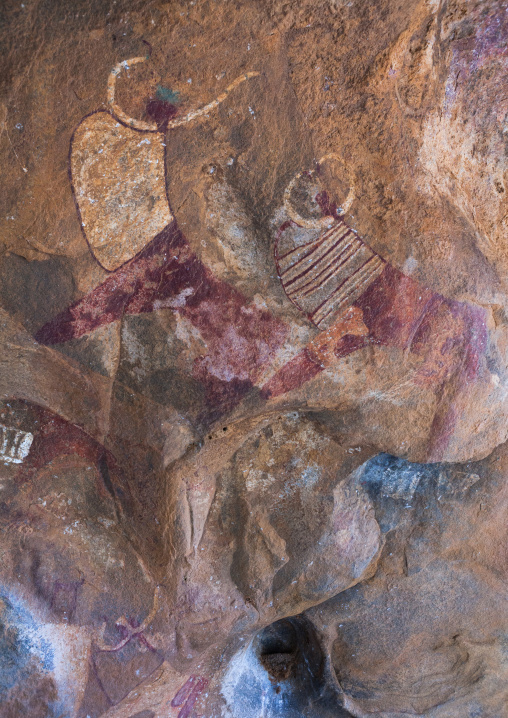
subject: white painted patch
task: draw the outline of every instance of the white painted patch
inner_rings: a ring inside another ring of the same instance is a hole
[[[129,326],[128,322],[124,322],[121,329],[122,335],[122,345],[125,352],[126,352],[129,363],[134,364],[138,363],[142,365],[146,362],[147,356],[145,348],[136,335],[131,326]]]
[[[196,354],[202,353],[206,348],[206,344],[198,328],[194,327],[188,319],[177,312],[175,316],[176,320],[176,325],[175,334],[176,338],[183,342],[189,349],[196,349]],[[199,343],[199,350],[195,347]]]
[[[403,273],[407,275],[411,275],[417,267],[418,265],[418,261],[413,257],[409,257],[405,262],[402,269]]]
[[[157,310],[167,308],[177,309],[186,306],[187,297],[191,296],[194,293],[195,289],[191,287],[187,287],[179,293],[176,297],[172,297],[168,299],[162,300],[156,300],[154,303],[154,309]]]
[[[6,463],[14,463],[21,464],[28,454],[33,440],[33,435],[29,432],[24,432],[0,424],[0,460]]]
[[[73,185],[87,239],[93,254],[103,267],[110,271],[116,269],[143,249],[173,218],[167,201],[164,170],[163,134],[156,133],[140,141],[139,132],[116,122],[109,113],[98,112],[84,118],[74,134],[71,150],[71,169]]]

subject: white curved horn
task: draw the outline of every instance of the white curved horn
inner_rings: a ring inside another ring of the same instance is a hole
[[[159,131],[156,122],[147,122],[136,119],[129,116],[121,109],[115,101],[115,91],[116,79],[123,69],[129,69],[130,66],[146,61],[148,57],[138,57],[118,63],[111,71],[108,79],[107,94],[107,98],[109,107],[113,115],[122,122],[129,126],[139,130],[153,132]],[[196,119],[202,118],[219,105],[229,94],[232,90],[245,81],[253,77],[259,76],[260,72],[247,72],[234,80],[216,99],[199,109],[191,111],[183,117],[172,120],[168,123],[168,128],[177,127]]]
[[[296,183],[304,172],[299,172],[292,180],[287,187],[284,193],[284,207],[289,217],[297,224],[308,229],[325,227],[329,227],[334,218],[329,216],[313,219],[306,219],[300,216],[293,207],[291,201],[291,194]],[[355,191],[354,182],[352,182],[350,176],[350,186],[347,198],[340,209],[339,216],[344,215],[350,208],[355,198]],[[320,158],[317,164],[320,165],[327,161],[332,159],[343,163],[342,159],[335,153],[329,153]],[[311,170],[306,174],[314,175],[316,170]]]
[[[149,58],[144,57],[137,57],[122,61],[115,66],[111,71],[108,79],[107,90],[107,100],[111,113],[119,120],[125,124],[136,129],[144,131],[154,132],[158,131],[158,127],[156,123],[152,122],[145,122],[128,116],[118,105],[115,101],[115,91],[116,79],[123,69],[129,69],[130,66],[144,62]]]

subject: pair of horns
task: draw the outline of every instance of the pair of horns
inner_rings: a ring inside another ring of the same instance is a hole
[[[107,101],[112,114],[123,123],[138,130],[150,132],[158,132],[159,128],[155,122],[147,122],[128,116],[115,101],[116,80],[123,70],[146,61],[149,57],[141,56],[119,62],[111,71],[108,79],[107,92]],[[260,72],[248,72],[238,77],[215,99],[206,105],[196,110],[191,111],[183,117],[170,120],[167,128],[174,128],[203,117],[218,106],[228,96],[231,91],[244,82],[254,77],[259,76]],[[328,216],[317,219],[305,219],[298,214],[291,204],[291,195],[295,185],[304,172],[300,172],[295,176],[286,189],[284,195],[284,206],[289,217],[300,226],[307,228],[317,228],[329,226],[332,218]],[[355,198],[355,191],[354,184],[350,179],[350,187],[348,195],[339,212],[339,216],[345,214],[350,208]],[[320,166],[331,159],[342,163],[342,159],[335,153],[329,153],[320,158],[317,164]],[[315,174],[315,169],[305,174],[310,175]]]
[[[300,226],[307,229],[329,227],[334,218],[327,216],[316,219],[305,219],[298,214],[292,205],[291,200],[291,194],[296,184],[304,172],[299,172],[292,180],[287,187],[284,194],[284,207],[290,219]],[[348,212],[355,198],[355,192],[354,181],[349,176],[350,185],[349,192],[345,201],[339,209],[338,215],[341,216]],[[329,153],[320,158],[317,163],[318,167],[331,160],[340,162],[343,165],[343,159],[335,153]],[[316,170],[305,172],[307,176],[311,176],[315,174]]]
[[[125,124],[138,130],[153,132],[159,131],[156,123],[152,122],[145,122],[129,116],[119,107],[115,100],[115,93],[116,79],[124,69],[128,69],[137,64],[145,62],[148,58],[144,56],[125,60],[117,64],[111,71],[108,79],[107,92],[107,100],[109,108],[113,115],[119,120]],[[202,117],[215,108],[227,97],[232,90],[245,81],[253,77],[259,76],[260,72],[248,72],[236,78],[216,99],[199,109],[191,111],[183,117],[171,120],[168,124],[168,128],[174,128],[185,124],[191,121]]]

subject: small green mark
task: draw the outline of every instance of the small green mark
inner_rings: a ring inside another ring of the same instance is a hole
[[[156,98],[160,100],[174,104],[176,104],[180,101],[179,93],[168,88],[158,85],[156,93]]]

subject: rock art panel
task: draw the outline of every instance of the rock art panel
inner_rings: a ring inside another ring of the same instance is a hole
[[[212,103],[179,119],[168,121],[177,109],[169,103],[162,126],[127,118],[114,101],[115,80],[121,69],[143,62],[146,58],[134,58],[115,67],[110,76],[108,101],[113,114],[97,113],[85,119],[74,135],[71,146],[71,172],[76,199],[85,235],[94,255],[107,270],[119,272],[39,330],[36,337],[41,343],[54,344],[76,339],[127,314],[138,314],[168,308],[181,313],[198,329],[212,351],[194,366],[193,374],[206,383],[210,403],[216,407],[213,416],[232,407],[255,382],[257,377],[285,336],[285,326],[248,301],[230,285],[215,279],[194,253],[173,218],[165,194],[165,164],[163,135],[158,132],[203,117],[225,99],[232,89],[259,73],[251,72],[238,78]],[[151,132],[144,138],[137,133]],[[155,107],[160,116],[160,104]]]
[[[292,191],[304,175],[312,179],[316,172],[298,174],[287,187],[284,199],[288,219],[279,229],[274,248],[277,271],[287,297],[321,330],[302,351],[259,386],[263,400],[271,399],[296,390],[342,358],[371,345],[383,345],[414,354],[421,362],[412,382],[435,393],[437,403],[428,441],[428,458],[436,460],[444,456],[456,428],[457,400],[471,382],[488,383],[485,368],[487,314],[479,308],[442,297],[407,277],[372,250],[341,218],[356,198],[353,185],[342,208],[323,190],[313,198],[323,216],[305,220],[292,205]],[[153,239],[148,239],[156,225],[146,224],[147,234],[134,233],[146,246],[104,282],[40,329],[35,339],[49,345],[75,340],[124,316],[169,309],[192,321],[209,352],[195,360],[191,376],[205,385],[208,407],[201,416],[204,421],[213,421],[235,408],[268,372],[289,331],[267,311],[251,305],[228,283],[214,278],[209,269],[197,258],[173,218]],[[104,119],[94,120],[119,127],[119,147],[130,146],[124,134],[146,131],[160,139],[159,125],[130,120],[128,129],[105,112]],[[240,77],[211,105],[181,119],[167,119],[177,111],[172,104],[163,123],[166,130],[202,115],[222,100],[232,88],[255,73]],[[105,209],[106,214],[92,202],[91,212],[102,225],[117,215]],[[124,161],[121,169],[101,174],[115,188],[119,171],[129,171]],[[113,70],[110,89],[121,68],[129,66],[127,61]],[[121,208],[130,206],[127,200],[118,209],[128,227],[132,225]],[[110,93],[110,106],[127,121]],[[162,163],[157,162],[156,176],[163,182]],[[333,154],[323,157],[321,163],[339,158]],[[124,236],[115,224],[112,230],[118,238]],[[210,320],[211,306],[220,319]],[[214,345],[233,350],[218,353]],[[76,166],[83,166],[83,158],[77,157]],[[140,222],[143,214],[133,205]],[[147,213],[156,219],[157,210]],[[244,316],[237,314],[242,304]],[[145,58],[135,58],[135,65]]]
[[[248,73],[231,84],[219,98],[205,107],[190,113],[185,117],[169,121],[177,111],[176,105],[164,100],[148,102],[147,111],[154,116],[155,121],[147,122],[131,118],[120,108],[115,100],[116,78],[121,72],[146,61],[148,57],[135,57],[120,63],[111,70],[108,82],[108,112],[97,112],[85,118],[73,134],[70,150],[70,173],[82,228],[93,255],[106,270],[113,271],[133,257],[169,224],[173,218],[166,195],[164,131],[201,117],[219,104],[235,86],[258,73]]]
[[[480,308],[450,300],[423,287],[381,259],[340,217],[345,212],[330,201],[325,191],[314,198],[323,209],[324,218],[303,220],[291,207],[287,213],[293,218],[280,227],[275,247],[275,258],[278,274],[287,296],[321,331],[300,354],[275,374],[261,390],[268,399],[296,389],[339,359],[371,344],[394,346],[406,352],[412,352],[423,359],[415,378],[416,382],[432,387],[438,394],[442,394],[446,385],[453,385],[452,393],[457,394],[479,377],[487,343],[486,314]],[[431,433],[429,458],[440,459],[454,429],[455,411],[452,404],[437,411]],[[302,243],[301,232],[285,238],[292,224],[309,229],[322,229],[317,238]],[[289,203],[293,181],[286,194]]]
[[[441,459],[455,428],[454,398],[471,382],[483,379],[487,338],[486,315],[481,309],[448,299],[430,291],[379,258],[337,215],[338,211],[324,192],[320,198],[326,223],[333,227],[315,240],[296,246],[281,244],[282,236],[277,240],[275,252],[279,275],[290,299],[303,311],[296,294],[291,293],[292,282],[297,281],[323,314],[308,314],[321,330],[302,352],[276,372],[261,388],[261,397],[268,399],[296,390],[341,358],[372,344],[390,346],[416,355],[422,361],[414,381],[445,397],[435,416],[429,441],[429,458]],[[287,335],[287,327],[268,312],[248,303],[232,286],[215,278],[190,249],[188,242],[173,221],[138,256],[119,269],[102,284],[39,330],[35,339],[49,345],[72,340],[128,315],[156,311],[167,308],[190,320],[206,343],[209,353],[195,362],[191,374],[206,385],[209,406],[215,405],[208,418],[215,419],[234,408],[255,385],[272,362]],[[304,246],[301,261],[294,258],[300,257],[299,246]],[[294,264],[284,265],[285,258]],[[223,351],[229,345],[231,352]]]
[[[507,600],[508,371],[506,77],[508,14],[505,0],[314,1],[162,2],[46,3],[28,0],[3,6],[0,149],[5,178],[0,208],[0,718],[360,718],[506,718],[508,701]]]

